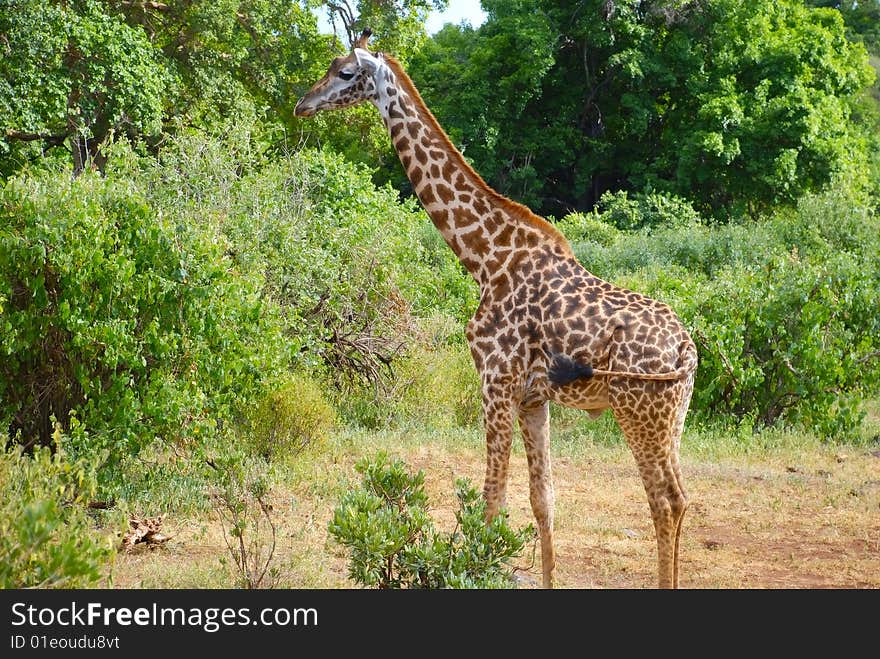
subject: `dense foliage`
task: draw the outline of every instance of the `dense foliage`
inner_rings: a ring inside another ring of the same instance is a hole
[[[94,586],[102,577],[105,564],[111,560],[118,540],[112,532],[96,532],[86,510],[86,504],[96,489],[94,470],[86,460],[71,460],[62,449],[60,428],[54,434],[54,454],[48,447],[36,450],[32,456],[24,455],[20,446],[0,453],[0,588],[80,588]]]
[[[880,264],[875,257],[880,249],[880,220],[867,209],[837,193],[803,199],[795,211],[782,212],[760,223],[748,220],[721,226],[706,226],[693,211],[675,200],[662,201],[656,196],[632,199],[622,195],[605,199],[603,213],[567,216],[559,225],[573,241],[575,252],[587,268],[601,276],[669,302],[691,329],[701,353],[692,410],[706,418],[722,416],[751,419],[756,426],[786,422],[806,426],[827,437],[854,438],[864,412],[857,402],[880,386],[880,319],[875,302],[880,292]],[[658,210],[674,208],[675,222]],[[620,231],[621,223],[638,231]]]
[[[720,215],[735,210],[755,211],[794,202],[806,192],[820,190],[842,172],[856,177],[866,153],[862,131],[850,121],[862,89],[873,79],[864,48],[847,40],[841,15],[835,10],[806,9],[801,2],[745,3],[734,0],[687,2],[519,0],[515,2],[483,2],[490,18],[477,29],[447,25],[413,61],[413,77],[431,108],[491,184],[545,213],[558,214],[570,208],[589,209],[607,189],[658,190],[685,196],[701,208]]]
[[[430,107],[473,165],[492,185],[557,221],[587,269],[606,279],[671,303],[698,342],[700,361],[690,420],[747,426],[795,425],[834,441],[867,441],[864,402],[880,396],[880,87],[868,63],[880,68],[879,2],[688,0],[483,0],[488,19],[482,26],[448,26],[429,39],[423,26],[426,13],[444,0],[340,1],[168,0],[159,3],[106,0],[0,0],[0,427],[8,440],[0,460],[0,586],[93,585],[110,551],[83,506],[91,496],[124,503],[142,489],[174,504],[169,479],[187,479],[214,494],[243,584],[258,585],[272,578],[266,532],[271,463],[318,446],[340,426],[453,428],[478,425],[482,396],[462,329],[478,303],[478,290],[413,197],[376,111],[368,105],[302,122],[291,115],[295,100],[368,23],[376,33],[373,44],[404,61]],[[420,477],[382,458],[359,467],[366,481],[340,505],[330,531],[352,551],[352,576],[358,583],[391,587],[509,585],[506,558],[518,552],[526,535],[498,525],[483,526],[479,497],[467,483],[458,483],[458,528],[449,535],[432,528]],[[318,33],[317,11],[330,16],[341,38]]]
[[[100,456],[109,472],[154,440],[188,443],[232,422],[264,436],[280,423],[293,445],[326,430],[334,415],[324,397],[289,373],[302,369],[343,389],[386,386],[393,361],[404,353],[415,330],[411,314],[443,312],[463,316],[474,295],[446,246],[425,239],[430,222],[409,203],[399,203],[393,190],[374,188],[367,172],[325,152],[304,152],[289,160],[269,163],[257,157],[243,169],[243,158],[227,141],[181,138],[157,163],[121,149],[107,177],[49,172],[10,179],[0,193],[0,424],[23,444],[49,443],[53,415],[68,430],[75,419],[85,430],[74,448]],[[266,455],[274,453],[265,436],[253,440]],[[274,416],[264,406],[281,405]]]
[[[216,230],[193,223],[179,223],[155,209],[133,180],[84,176],[73,181],[66,172],[11,180],[0,192],[0,296],[5,300],[0,318],[4,330],[0,337],[0,421],[26,444],[38,440],[48,445],[53,415],[67,430],[75,418],[88,431],[81,438],[91,452],[106,451],[107,465],[114,465],[157,437],[179,438],[197,434],[235,413],[237,407],[254,392],[262,379],[285,364],[278,317],[262,298],[258,280],[235,275]]]
[[[445,0],[404,0],[392,3],[361,2],[352,6],[346,1],[317,3],[312,0],[269,2],[246,0],[169,0],[165,2],[132,2],[119,0],[0,0],[0,175],[8,175],[45,156],[71,158],[76,172],[91,164],[103,169],[107,156],[105,147],[120,134],[154,151],[164,138],[186,127],[213,130],[245,123],[257,125],[262,140],[283,153],[294,143],[331,144],[351,159],[375,163],[392,160],[377,118],[363,108],[355,113],[357,120],[345,130],[323,118],[305,125],[293,117],[294,102],[323,72],[328,60],[351,46],[348,37],[340,41],[318,31],[318,11],[346,20],[339,26],[342,36],[369,24],[377,31],[377,44],[406,60],[425,39],[424,21],[430,8],[445,6]]]

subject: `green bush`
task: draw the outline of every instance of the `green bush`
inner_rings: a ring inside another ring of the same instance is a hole
[[[86,510],[86,504],[95,493],[96,485],[94,470],[85,460],[70,460],[58,443],[54,452],[48,447],[36,447],[31,455],[24,454],[20,445],[0,453],[0,588],[78,588],[94,586],[115,554],[115,534],[98,533]],[[53,440],[60,443],[61,431],[56,427]]]
[[[238,424],[266,398],[266,389],[292,369],[334,383],[346,394],[386,388],[401,357],[413,342],[413,317],[441,310],[464,317],[466,305],[475,306],[475,287],[415,202],[401,203],[393,189],[373,187],[369,172],[326,152],[306,151],[269,163],[238,133],[220,139],[184,133],[161,150],[159,161],[138,157],[118,143],[105,178],[86,174],[73,181],[66,173],[38,171],[9,180],[0,191],[0,426],[23,438],[49,443],[51,414],[68,430],[74,412],[83,430],[69,449],[79,455],[101,455],[100,482],[124,489],[121,467],[154,441],[190,446],[229,424]]]
[[[257,405],[250,417],[250,426],[248,433],[251,438],[253,451],[267,459],[295,454],[310,446],[324,441],[336,422],[336,411],[327,399],[321,386],[307,375],[296,373],[285,378],[281,384],[271,389]]]
[[[846,440],[855,439],[864,412],[859,402],[880,386],[880,314],[875,303],[880,295],[880,270],[867,259],[840,254],[818,263],[800,258],[797,252],[771,258],[757,266],[721,269],[712,280],[696,276],[681,267],[656,266],[622,277],[620,283],[670,303],[690,329],[698,347],[699,359],[692,409],[708,417],[732,417],[739,420],[751,419],[756,426],[770,426],[783,423],[805,426],[821,435]]]
[[[278,537],[270,501],[272,481],[269,466],[262,460],[236,446],[231,437],[225,442],[205,443],[208,470],[206,476],[214,511],[221,522],[221,528],[231,563],[224,558],[221,563],[231,566],[237,587],[249,589],[272,588],[280,583],[282,569],[276,554]]]
[[[465,341],[453,345],[415,346],[400,364],[396,375],[395,386],[386,399],[400,423],[412,423],[435,428],[470,427],[479,422],[482,410],[481,383],[469,350]]]
[[[355,467],[363,476],[362,486],[343,496],[329,525],[332,537],[349,551],[349,577],[360,585],[382,588],[504,588],[513,586],[511,559],[519,555],[527,542],[535,537],[532,525],[519,530],[510,529],[504,513],[498,515],[487,525],[484,519],[485,504],[480,494],[464,479],[458,479],[455,486],[459,509],[456,513],[456,527],[450,534],[436,531],[428,513],[428,501],[424,489],[423,472],[411,473],[402,461],[389,459],[383,452],[372,461],[363,460]]]
[[[104,457],[98,473],[106,483],[124,457],[133,455],[157,437],[175,441],[200,435],[243,411],[260,391],[262,378],[285,366],[284,343],[275,308],[263,298],[259,280],[238,272],[226,249],[228,241],[210,226],[171,219],[150,203],[135,180],[85,175],[73,180],[66,174],[47,173],[10,180],[0,191],[0,294],[5,298],[0,315],[0,426],[47,445],[52,431],[47,419],[54,415],[66,430],[74,413],[82,429],[69,448],[76,454]]]
[[[624,231],[634,231],[645,230],[649,232],[658,228],[669,227],[687,227],[702,223],[701,216],[688,201],[679,197],[650,192],[646,193],[637,193],[631,196],[625,191],[603,193],[598,204],[600,221]]]
[[[390,187],[374,187],[369,170],[326,151],[302,150],[285,159],[263,163],[251,153],[239,153],[243,137],[212,141],[196,135],[183,136],[165,151],[161,162],[144,171],[150,200],[164,215],[188,223],[206,223],[216,226],[228,243],[228,252],[238,270],[261,277],[265,293],[281,307],[291,359],[300,369],[318,370],[341,386],[377,385],[392,373],[388,367],[411,339],[409,329],[411,316],[428,316],[440,309],[465,320],[476,305],[476,285],[462,269],[430,220],[413,200],[401,202],[398,193]]]
[[[839,253],[868,255],[880,249],[880,223],[868,205],[856,203],[843,191],[835,189],[820,195],[809,195],[803,198],[795,210],[782,211],[759,222],[747,219],[733,220],[726,224],[708,226],[694,220],[689,211],[684,211],[681,221],[672,221],[654,227],[650,233],[643,231],[616,231],[606,223],[606,215],[590,216],[570,216],[560,221],[560,227],[571,240],[575,254],[590,272],[612,281],[622,275],[658,265],[681,266],[696,275],[711,278],[725,268],[759,266],[773,257],[789,254],[795,248],[803,258],[822,258]]]
[[[608,246],[614,244],[621,236],[620,230],[604,221],[595,213],[588,214],[580,213],[569,213],[556,223],[557,228],[565,235],[572,244],[585,243],[590,243],[602,246]]]
[[[822,435],[844,439],[854,437],[864,415],[859,403],[865,391],[875,390],[880,381],[877,352],[880,348],[880,315],[877,311],[880,282],[877,269],[841,255],[816,264],[791,255],[772,259],[763,266],[746,272],[728,271],[709,285],[694,310],[695,335],[702,357],[702,368],[698,373],[695,395],[696,405],[716,414],[753,415],[759,424],[770,426],[781,420],[810,427]]]
[[[344,396],[339,403],[342,416],[351,424],[370,429],[415,425],[438,429],[470,427],[479,422],[482,410],[481,383],[464,336],[464,325],[457,319],[439,312],[429,318],[417,319],[411,343],[396,363],[393,376],[382,389],[374,390],[361,388]]]

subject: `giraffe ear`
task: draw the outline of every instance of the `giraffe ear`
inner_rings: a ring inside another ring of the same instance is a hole
[[[356,58],[358,65],[373,74],[379,67],[379,60],[377,56],[364,49],[356,47],[354,50],[354,54]]]

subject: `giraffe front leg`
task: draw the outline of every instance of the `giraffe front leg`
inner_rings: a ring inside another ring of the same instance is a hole
[[[529,470],[530,500],[540,535],[542,560],[543,584],[544,588],[553,588],[553,573],[555,566],[555,550],[553,544],[554,506],[554,495],[549,448],[549,403],[545,402],[537,408],[520,409],[519,420],[525,446]]]
[[[506,493],[509,459],[512,442],[513,427],[512,418],[512,405],[508,399],[484,395],[484,423],[487,443],[486,470],[483,493],[486,504],[486,521],[492,520],[506,504]],[[488,391],[492,391],[493,387],[487,387]]]

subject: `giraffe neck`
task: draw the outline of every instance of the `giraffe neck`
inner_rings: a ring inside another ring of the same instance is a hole
[[[377,92],[372,100],[378,109],[389,132],[394,146],[417,196],[446,242],[481,287],[518,251],[549,242],[560,247],[563,253],[571,254],[568,242],[557,229],[525,207],[497,193],[469,166],[462,155],[451,142],[421,98],[413,83],[396,60],[382,54],[383,65],[375,73]]]

